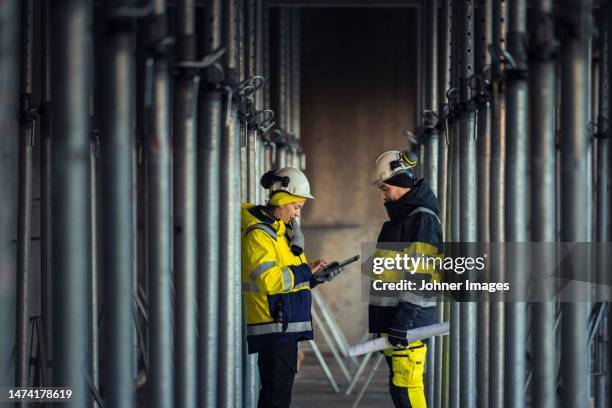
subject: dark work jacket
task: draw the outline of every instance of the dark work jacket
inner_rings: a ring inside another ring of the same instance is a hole
[[[432,214],[420,211],[410,215],[419,207],[425,207],[439,215],[439,210],[437,198],[426,182],[421,178],[412,189],[398,200],[384,203],[390,220],[384,223],[377,239],[377,243],[404,243],[421,242],[435,245],[441,250],[443,238],[441,226],[437,218]],[[396,306],[381,306],[369,304],[369,332],[374,333],[387,332],[396,310]]]

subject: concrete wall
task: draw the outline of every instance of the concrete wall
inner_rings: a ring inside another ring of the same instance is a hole
[[[304,9],[302,13],[302,63],[301,142],[307,156],[307,173],[316,199],[308,202],[303,212],[303,223],[306,235],[307,254],[311,260],[321,257],[333,260],[344,259],[361,252],[361,242],[375,241],[382,223],[388,219],[377,190],[370,188],[370,169],[377,156],[386,150],[407,148],[407,139],[401,133],[406,129],[414,131],[417,69],[416,50],[416,9],[385,9],[351,8],[347,9]],[[350,342],[358,342],[367,328],[367,305],[362,299],[359,266],[353,266],[336,280],[317,289],[322,292]]]

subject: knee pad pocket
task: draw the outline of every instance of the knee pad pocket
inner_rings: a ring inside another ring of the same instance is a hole
[[[392,358],[393,384],[398,387],[417,388],[424,389],[423,378],[424,369],[427,347],[420,341],[410,343],[408,349],[402,350],[393,350]]]

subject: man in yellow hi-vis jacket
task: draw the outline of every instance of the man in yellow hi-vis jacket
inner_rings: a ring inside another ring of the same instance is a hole
[[[437,214],[438,208],[437,199],[424,180],[417,180],[413,168],[416,164],[416,156],[409,152],[389,151],[380,155],[376,161],[372,174],[373,186],[378,188],[390,220],[383,224],[377,242],[376,257],[393,258],[397,255],[424,258],[439,256],[442,239],[442,233]],[[389,342],[395,347],[383,350],[390,370],[389,384],[391,397],[396,408],[426,408],[423,379],[424,368],[427,349],[427,339],[408,343],[407,338],[407,330],[434,324],[436,320],[436,308],[435,295],[426,295],[422,293],[404,292],[395,297],[377,295],[372,289],[369,301],[369,331],[378,335],[388,335]],[[432,268],[420,268],[410,277],[432,281],[440,280],[439,274]],[[388,270],[377,276],[380,280],[397,281],[405,277],[401,271]]]
[[[329,264],[324,260],[319,260],[309,265],[303,252],[304,244],[297,220],[306,199],[312,199],[309,183],[304,174],[296,168],[287,167],[276,171],[271,171],[262,176],[261,184],[270,191],[270,197],[266,206],[242,204],[242,290],[246,306],[247,322],[247,337],[249,353],[257,353],[261,384],[258,408],[279,407],[289,407],[294,376],[297,371],[297,342],[313,339],[310,289],[320,283],[333,279],[341,270],[325,275],[316,273]]]

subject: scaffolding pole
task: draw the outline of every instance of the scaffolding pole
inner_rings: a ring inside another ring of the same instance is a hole
[[[536,22],[534,34],[531,39],[530,47],[532,51],[529,66],[530,75],[529,88],[531,115],[530,119],[531,147],[531,171],[532,175],[531,196],[531,216],[533,220],[531,232],[531,242],[555,242],[556,228],[555,212],[550,210],[555,204],[555,53],[554,23],[552,19],[553,4],[552,0],[540,0],[533,3],[532,10],[532,21]],[[556,406],[555,336],[554,328],[555,314],[555,305],[552,297],[550,301],[534,303],[532,307],[533,319],[533,332],[532,343],[534,355],[540,356],[533,361],[533,386],[534,404],[539,407],[552,408]],[[550,254],[546,253],[542,262],[549,265],[553,262]],[[546,270],[541,268],[531,270]]]
[[[52,308],[50,288],[52,280],[51,269],[51,247],[52,243],[51,230],[51,198],[52,194],[51,185],[52,114],[50,77],[51,73],[51,50],[50,43],[51,39],[50,24],[50,0],[45,0],[41,2],[42,15],[41,34],[42,39],[41,46],[41,99],[39,107],[40,121],[40,193],[41,205],[40,210],[41,258],[41,313],[47,344],[47,352],[49,352],[52,329],[51,314]]]
[[[440,211],[439,216],[443,232],[446,231],[447,220],[448,182],[448,164],[449,160],[448,137],[449,131],[446,120],[447,102],[447,92],[450,88],[450,80],[451,26],[451,0],[440,0],[441,5],[439,13],[438,72],[438,112],[440,120],[437,127],[441,131],[438,143],[438,199]],[[448,365],[450,338],[446,336],[439,341],[440,347],[436,347],[435,365],[436,389],[434,394],[433,407],[440,408],[448,404],[449,365]],[[439,302],[437,321],[440,322],[444,321],[445,313],[449,313],[449,302]],[[444,239],[448,240],[448,236],[444,233]]]
[[[228,91],[224,107],[225,112],[222,126],[220,184],[220,202],[224,203],[220,209],[219,294],[219,350],[217,371],[218,375],[218,406],[226,408],[242,407],[242,318],[240,264],[240,211],[241,195],[240,172],[240,123],[238,117],[238,106],[230,96],[232,91]],[[223,58],[223,63],[227,89],[232,89],[237,84],[238,74],[238,52],[237,1],[224,2],[223,13],[223,43],[227,50]]]
[[[257,92],[253,95],[248,95],[247,112],[243,112],[247,118],[243,123],[243,130],[246,134],[245,161],[247,167],[246,178],[241,181],[246,187],[246,193],[243,199],[250,203],[259,204],[259,179],[261,175],[259,167],[259,153],[262,149],[260,139],[259,130],[254,121],[259,102],[261,92]],[[257,52],[257,0],[244,0],[244,9],[245,77],[252,80],[256,74],[258,57]],[[248,407],[257,405],[259,390],[258,354],[248,354],[248,344],[244,335],[243,340],[243,357],[245,364],[243,371],[243,394],[244,405]],[[246,327],[246,313],[243,313],[243,327]]]
[[[189,408],[197,406],[197,391],[196,387],[197,367],[196,331],[197,309],[196,291],[197,249],[197,177],[196,143],[198,88],[199,78],[195,70],[187,68],[175,69],[174,87],[173,136],[173,239],[174,287],[176,291],[175,310],[175,395],[175,405],[182,407]],[[179,0],[176,7],[176,38],[175,59],[180,62],[188,62],[196,60],[195,9],[195,0]]]
[[[33,0],[26,0],[21,3],[21,70],[19,116],[20,131],[19,140],[18,226],[17,235],[17,300],[15,385],[22,387],[29,386],[29,359],[28,355],[29,345],[30,293],[31,276],[32,208],[32,185],[33,177],[32,148],[34,144],[35,133],[36,111],[32,101],[33,41],[34,17]],[[25,406],[25,403],[18,402],[18,406]]]
[[[147,268],[150,298],[150,327],[149,331],[150,345],[150,376],[149,399],[155,408],[170,407],[174,404],[173,345],[172,326],[173,300],[171,275],[172,271],[172,230],[171,207],[172,203],[170,133],[170,84],[168,58],[164,47],[160,42],[168,35],[167,26],[166,5],[164,0],[156,2],[151,30],[152,43],[160,44],[160,48],[154,49],[155,54],[147,60],[148,69],[152,71],[152,105],[150,109],[152,117],[152,128],[145,141],[146,150],[147,182],[146,200],[147,204]]]
[[[501,53],[505,50],[507,11],[507,6],[505,2],[493,1],[492,53],[492,101],[491,124],[491,159],[490,206],[490,232],[491,242],[502,243],[505,238],[505,226],[504,222],[505,204],[505,183],[506,127],[505,120],[506,116],[505,85],[502,79]],[[489,402],[491,408],[504,408],[504,308],[503,297],[498,293],[492,293],[490,309]],[[499,261],[491,266],[491,281],[503,281],[505,273],[503,248],[499,246],[495,258]]]
[[[198,155],[197,159],[198,173],[197,185],[198,219],[198,301],[199,308],[198,367],[198,406],[217,406],[217,362],[219,354],[219,284],[220,272],[219,267],[220,235],[220,166],[221,154],[222,110],[221,72],[213,64],[204,71],[201,83],[198,110]],[[203,24],[202,53],[206,55],[222,47],[222,0],[206,0],[204,11],[204,20],[209,24]]]
[[[506,242],[528,242],[527,233],[527,128],[527,56],[525,47],[527,6],[525,0],[510,0],[508,4],[508,25],[507,68],[505,72],[507,84],[506,98],[507,108],[506,114],[507,136],[506,146],[507,152],[505,183],[507,196],[513,198],[507,201],[505,214]],[[505,334],[505,407],[525,407],[525,394],[524,389],[526,364],[525,360],[526,346],[526,302],[516,301],[506,303],[505,314],[506,329]],[[508,277],[514,292],[520,297],[524,297],[527,286],[525,269],[527,266],[521,257],[509,257],[507,266],[512,272]]]
[[[54,326],[53,339],[54,355],[53,385],[58,386],[70,385],[74,394],[66,406],[83,408],[86,404],[86,390],[83,372],[83,365],[87,358],[87,323],[86,278],[90,268],[89,221],[89,204],[86,192],[89,188],[89,110],[91,81],[90,74],[91,24],[90,20],[91,2],[79,0],[52,3],[51,14],[53,59],[51,76],[53,97],[57,102],[57,109],[54,118],[54,134],[53,157],[57,158],[52,164],[53,200],[53,263],[54,277],[53,282]],[[120,389],[129,388],[131,393],[131,382],[121,385]],[[127,406],[119,404],[110,404],[117,407]]]
[[[452,31],[451,38],[456,40],[452,41],[451,58],[451,90],[449,90],[449,112],[450,116],[448,121],[449,133],[448,137],[449,141],[448,182],[449,192],[447,198],[447,232],[447,240],[458,243],[460,239],[460,181],[459,177],[460,165],[460,152],[459,148],[460,128],[460,123],[456,114],[456,110],[459,104],[459,92],[460,64],[459,60],[460,48],[460,27],[464,23],[461,19],[461,1],[452,1]],[[450,300],[450,335],[449,370],[449,396],[448,403],[450,408],[458,408],[462,405],[460,399],[461,393],[461,364],[460,360],[461,352],[461,315],[460,311],[461,307],[457,301]]]
[[[475,109],[472,99],[470,81],[473,73],[474,61],[473,51],[474,47],[473,35],[474,5],[471,0],[467,0],[461,5],[459,19],[462,23],[460,27],[459,63],[459,87],[460,107],[458,111],[459,127],[459,177],[458,181],[460,186],[460,228],[459,241],[464,242],[476,242],[476,200],[477,196],[476,185],[477,177],[476,166]],[[460,376],[461,380],[460,393],[460,407],[476,407],[476,393],[477,389],[476,378],[476,302],[466,301],[460,304]]]
[[[301,85],[301,11],[298,7],[291,10],[291,33],[290,60],[291,64],[290,77],[290,90],[291,98],[290,102],[291,108],[291,133],[299,143],[300,133]],[[294,167],[298,168],[300,167],[297,163]]]
[[[566,0],[561,3],[564,10],[574,18],[567,21],[566,37],[562,38],[561,59],[561,139],[560,143],[561,213],[561,242],[586,242],[590,240],[587,225],[591,215],[586,213],[587,188],[585,181],[589,177],[587,161],[589,157],[588,151],[586,106],[588,102],[590,85],[585,83],[587,76],[585,71],[589,65],[585,59],[584,44],[590,37],[590,25],[591,1]],[[587,406],[588,402],[588,371],[587,320],[588,312],[585,302],[575,302],[562,304],[561,379],[563,385],[561,397],[563,407]],[[576,299],[584,299],[584,288],[575,286],[573,293]]]
[[[610,107],[609,102],[610,92],[609,88],[610,80],[610,28],[609,15],[611,8],[609,3],[604,3],[600,11],[599,30],[599,80],[597,130],[597,199],[596,216],[597,221],[596,238],[598,242],[610,242],[610,167],[609,129]],[[603,324],[600,331],[600,337],[595,359],[595,367],[598,374],[595,386],[595,407],[604,407],[606,402],[606,379],[610,377],[606,359],[609,359],[609,351],[605,349],[605,328]],[[602,282],[608,272],[606,268],[610,255],[603,251],[598,251],[597,281]],[[610,309],[608,304],[606,311],[609,327],[611,326],[610,317]]]
[[[17,125],[13,115],[9,114],[14,107],[14,101],[18,99],[19,85],[15,79],[18,74],[19,48],[19,1],[13,0],[0,3],[0,94],[4,96],[0,100],[0,126],[5,132],[4,138],[17,140]],[[13,344],[13,337],[10,333],[14,327],[16,306],[15,293],[15,269],[12,263],[14,249],[10,242],[14,233],[9,227],[14,210],[9,205],[1,205],[0,210],[0,279],[3,283],[0,287],[0,327],[6,335],[0,336],[0,386],[9,386],[14,384],[14,377],[15,371],[11,362],[11,348]],[[0,163],[0,193],[2,197],[7,197],[11,194],[9,182],[13,160],[3,159]],[[3,154],[8,146],[2,145]]]
[[[477,165],[477,225],[478,249],[479,253],[488,253],[487,244],[490,240],[490,174],[491,152],[491,114],[489,77],[491,60],[491,55],[488,51],[488,47],[492,39],[492,0],[479,0],[477,4],[474,34],[475,35],[474,48],[475,89],[476,93],[473,97],[476,103]],[[485,295],[487,299],[477,304],[477,366],[476,380],[477,386],[477,405],[481,408],[489,408],[489,356],[490,304],[487,293]]]
[[[102,210],[102,242],[101,255],[104,295],[104,337],[102,355],[117,357],[105,362],[104,371],[105,399],[110,404],[123,407],[132,406],[133,391],[131,386],[133,353],[132,349],[133,311],[132,299],[133,287],[133,261],[132,228],[133,218],[132,205],[134,200],[132,187],[133,165],[134,83],[134,46],[132,36],[133,22],[119,19],[109,20],[107,27],[100,40],[101,55],[98,60],[105,62],[107,68],[98,71],[99,84],[104,84],[97,88],[98,95],[101,142],[101,161],[100,165]]]
[[[437,45],[438,29],[438,21],[437,16],[438,0],[428,1],[425,7],[425,18],[428,23],[421,26],[426,31],[423,37],[425,42],[424,47],[428,68],[425,72],[425,91],[424,122],[423,137],[425,160],[425,179],[435,194],[438,189],[438,154],[439,132],[436,126],[437,124],[432,114],[438,109],[438,91],[437,87],[438,71],[437,65],[438,61]],[[425,365],[426,369],[425,384],[426,400],[433,404],[435,391],[438,386],[435,382],[434,363],[436,350],[442,342],[432,337],[429,341],[429,345]]]

